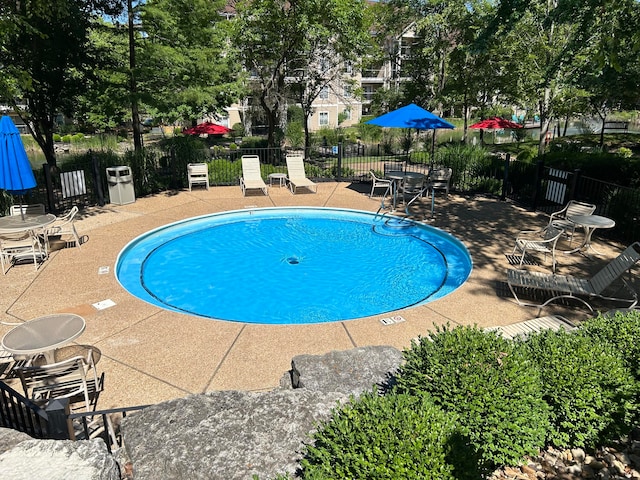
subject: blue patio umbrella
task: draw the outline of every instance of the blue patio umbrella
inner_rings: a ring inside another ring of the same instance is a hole
[[[443,119],[417,105],[412,103],[366,122],[364,123],[391,128],[407,128],[420,130],[443,129],[454,129],[455,126]]]
[[[36,186],[36,181],[19,132],[17,128],[9,116],[3,116],[0,120],[0,188],[19,196],[22,204],[22,196],[28,190]],[[24,213],[21,207],[22,218],[24,219]]]

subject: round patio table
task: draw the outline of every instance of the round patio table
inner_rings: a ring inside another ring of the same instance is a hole
[[[28,357],[40,354],[44,355],[48,363],[55,363],[54,350],[70,343],[84,332],[86,324],[84,319],[79,315],[68,313],[60,313],[35,318],[15,327],[4,335],[1,342],[4,349],[16,356]]]
[[[385,178],[391,180],[393,187],[392,186],[393,196],[393,210],[395,211],[397,200],[397,195],[399,183],[408,178],[417,179],[422,179],[426,178],[426,175],[422,173],[416,172],[390,171],[385,174]]]
[[[599,228],[603,228],[607,229],[615,227],[615,221],[607,217],[596,215],[577,215],[573,216],[567,217],[568,220],[585,229],[585,236],[581,245],[574,249],[566,252],[567,254],[582,251],[587,252],[590,250],[597,254],[601,254],[592,247],[591,242],[592,236],[594,231]]]
[[[23,220],[20,215],[17,215],[0,217],[0,233],[18,233],[30,230],[37,230],[46,226],[54,222],[57,217],[52,214],[45,214],[41,215],[25,215]]]

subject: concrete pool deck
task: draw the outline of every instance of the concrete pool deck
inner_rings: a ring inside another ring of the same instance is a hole
[[[214,212],[252,207],[317,206],[377,211],[381,197],[369,198],[370,184],[328,182],[319,184],[317,194],[301,191],[293,196],[287,188],[271,187],[269,197],[260,194],[243,197],[239,186],[165,192],[136,200],[133,204],[86,208],[80,211],[75,227],[84,239],[82,246],[54,250],[47,261],[36,271],[31,264],[15,266],[0,278],[2,322],[20,323],[35,317],[58,312],[77,313],[86,319],[86,330],[75,343],[95,346],[102,352],[97,370],[105,372],[105,391],[101,394],[98,409],[104,409],[148,404],[213,390],[237,390],[260,391],[275,388],[289,367],[292,357],[301,354],[317,354],[371,345],[391,345],[400,349],[409,347],[412,339],[426,334],[437,325],[477,325],[481,327],[507,325],[536,317],[538,309],[517,306],[505,285],[506,271],[517,231],[545,226],[549,217],[495,199],[450,194],[448,199],[437,195],[435,218],[429,216],[430,201],[424,199],[411,209],[416,218],[453,234],[466,244],[475,263],[470,278],[461,288],[444,298],[424,305],[374,317],[314,325],[260,325],[211,320],[166,311],[133,297],[120,286],[113,273],[116,256],[130,240],[151,229],[182,219]],[[593,244],[603,254],[587,258],[580,254],[558,255],[558,274],[588,275],[616,256],[626,246],[601,238],[596,231]],[[559,306],[543,310],[542,314],[559,313],[576,323],[589,317],[586,310]],[[380,318],[400,314],[406,321],[384,326]],[[539,264],[526,267],[549,272],[550,261],[539,258]],[[115,305],[100,310],[93,304],[111,300]],[[4,335],[12,326],[0,325],[0,334]],[[405,215],[402,206],[396,214]]]

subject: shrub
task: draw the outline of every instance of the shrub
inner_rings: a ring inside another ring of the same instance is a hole
[[[426,395],[389,394],[381,398],[374,393],[367,393],[336,411],[331,420],[320,427],[313,436],[314,444],[307,447],[302,462],[302,478],[311,479],[329,478],[342,479],[367,479],[375,478],[404,479],[474,479],[479,478],[474,462],[457,427],[455,415],[446,413],[439,408]]]
[[[636,383],[640,382],[640,344],[638,340],[640,336],[640,310],[633,310],[625,313],[617,312],[611,316],[599,316],[588,320],[581,325],[578,334],[593,338],[597,343],[610,346],[612,352],[620,358],[629,372],[634,376]],[[637,391],[633,407],[633,424],[640,424],[640,391]]]
[[[499,465],[517,464],[527,455],[535,454],[543,446],[548,426],[548,408],[542,399],[541,383],[538,370],[523,351],[494,332],[484,332],[474,327],[437,327],[435,333],[430,332],[428,337],[412,342],[412,347],[404,352],[406,363],[401,367],[397,380],[397,391],[418,395],[425,393],[430,394],[438,406],[459,416],[463,434],[467,435],[481,462],[481,469],[488,472]]]
[[[63,143],[71,143],[72,136],[69,134],[65,135],[64,135],[61,139]]]
[[[527,341],[521,343],[523,350],[528,350],[530,356],[540,370],[544,393],[544,399],[550,407],[550,418],[552,425],[548,434],[548,442],[560,448],[573,447],[593,447],[600,443],[618,437],[630,410],[635,387],[634,379],[621,360],[612,350],[610,345],[601,343],[598,339],[587,334],[574,334],[563,331],[558,332],[547,330],[531,336]]]
[[[53,141],[56,142],[61,142],[62,140],[62,136],[59,134],[58,133],[54,133],[53,136]]]

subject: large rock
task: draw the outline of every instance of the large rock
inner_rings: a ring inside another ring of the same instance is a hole
[[[280,381],[283,387],[287,386],[327,392],[332,391],[358,395],[365,391],[370,391],[375,387],[384,389],[393,380],[393,376],[402,362],[403,358],[401,351],[391,346],[374,346],[370,347],[362,347],[344,351],[335,351],[322,355],[300,355],[293,358],[291,371]]]
[[[168,401],[129,415],[123,419],[122,428],[124,443],[134,468],[133,476],[137,480],[249,479],[256,474],[260,479],[271,478],[278,473],[293,473],[297,470],[301,451],[316,423],[330,418],[330,412],[338,403],[347,401],[348,396],[335,392],[327,393],[305,390],[283,390],[257,393],[236,391],[214,392]]]
[[[100,438],[86,441],[56,440],[31,440],[23,441],[10,450],[0,455],[0,478],[11,480],[31,480],[35,479],[58,480],[80,479],[85,480],[120,480],[120,472],[117,464],[113,457],[108,453],[105,443]]]
[[[20,443],[27,440],[31,440],[33,438],[27,434],[13,429],[5,428],[0,428],[0,454],[1,454],[13,448]]]

